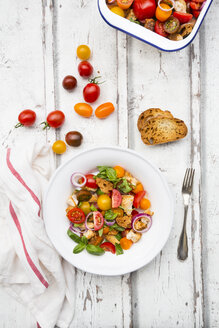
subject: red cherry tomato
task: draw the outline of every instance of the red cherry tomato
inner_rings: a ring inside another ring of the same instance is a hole
[[[90,83],[86,85],[84,89],[83,90],[83,95],[86,102],[91,103],[95,102],[99,97],[100,93],[100,88],[97,81],[96,80],[98,77],[95,78],[90,80]]]
[[[85,174],[86,180],[87,178],[86,185],[89,189],[90,188],[97,189],[98,187],[97,183],[96,185],[96,181],[93,177],[95,176],[92,174],[87,174],[86,176]]]
[[[192,19],[193,15],[188,13],[176,12],[174,12],[173,15],[175,17],[179,20],[181,24],[184,24],[188,22]]]
[[[29,109],[23,111],[19,114],[18,119],[19,123],[15,126],[17,128],[21,126],[31,126],[35,123],[36,117],[36,113],[34,111],[30,110],[27,110]]]
[[[141,21],[146,19],[147,18],[151,18],[155,16],[156,7],[156,3],[155,0],[135,0],[133,5],[133,9],[134,13],[137,18],[137,19]]]
[[[131,212],[132,217],[140,213],[136,210],[132,210],[132,214]]]
[[[121,205],[122,199],[122,197],[120,193],[117,189],[113,189],[112,194],[112,208],[117,208]]]
[[[134,0],[117,0],[117,5],[121,8],[125,10],[127,10],[132,4]]]
[[[99,246],[103,249],[105,250],[103,251],[108,251],[114,254],[115,254],[116,250],[114,245],[112,243],[108,242],[105,242]]]
[[[157,20],[155,24],[155,28],[154,31],[158,34],[164,37],[166,37],[169,35],[165,32],[164,27],[164,23],[161,22]]]
[[[191,2],[190,3],[190,7],[194,10],[200,10],[202,4],[200,3],[198,3],[194,1],[193,1]]]
[[[68,210],[67,216],[70,221],[74,223],[79,224],[85,222],[85,215],[83,211],[79,208],[76,207],[74,208],[69,211]]]
[[[200,11],[198,10],[192,10],[193,16],[196,18],[198,18],[199,14],[200,16]]]
[[[141,191],[137,193],[134,198],[133,205],[135,208],[139,208],[140,204],[141,201],[144,196],[145,196],[146,192],[145,191]]]
[[[79,63],[78,67],[78,71],[80,75],[80,76],[85,77],[89,77],[91,76],[93,72],[93,68],[91,64],[87,61],[83,61]]]
[[[65,116],[63,112],[58,110],[56,110],[54,111],[49,113],[47,117],[47,122],[43,122],[40,124],[44,124],[44,129],[48,127],[58,128],[63,125],[63,124],[65,120]]]
[[[104,220],[103,216],[100,212],[96,211],[94,212],[93,212],[94,228],[95,232],[96,231],[100,230],[103,226],[104,224]]]

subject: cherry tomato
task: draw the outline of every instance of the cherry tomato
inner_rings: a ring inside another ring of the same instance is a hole
[[[91,103],[95,102],[99,97],[100,93],[100,88],[98,84],[97,79],[100,77],[96,77],[93,79],[89,80],[90,82],[91,83],[87,84],[83,90],[83,95],[86,102]]]
[[[112,194],[112,208],[117,208],[121,205],[122,199],[122,197],[120,193],[117,189],[113,189]]]
[[[76,207],[72,209],[67,213],[67,215],[68,219],[72,222],[78,224],[85,222],[85,215],[83,211],[82,210],[82,209]]]
[[[90,207],[90,203],[88,202],[81,202],[80,207],[80,209],[86,214],[84,215],[88,215],[91,211]]]
[[[21,126],[31,126],[35,123],[36,119],[36,113],[33,111],[28,109],[23,111],[19,114],[18,119],[19,123],[17,124],[16,124],[15,128],[17,128]]]
[[[168,34],[173,34],[177,32],[179,28],[180,24],[179,20],[175,17],[174,16],[170,16],[170,17],[164,24],[164,28],[165,32],[170,33]]]
[[[102,194],[104,195],[101,195],[98,197],[97,204],[100,209],[104,211],[111,209],[112,202],[110,197],[108,195]]]
[[[63,154],[66,150],[66,146],[65,142],[61,140],[57,140],[56,143],[55,141],[52,147],[53,152],[57,154]]]
[[[118,178],[122,178],[124,176],[125,172],[124,168],[120,166],[115,166],[114,169],[116,172]]]
[[[200,11],[198,10],[192,10],[193,16],[196,18],[198,18],[199,14],[200,16]]]
[[[144,191],[139,191],[135,196],[134,198],[133,205],[135,208],[139,208],[140,204],[141,201],[144,196],[145,196],[146,192]]]
[[[77,82],[76,78],[70,75],[66,76],[63,80],[62,84],[64,89],[69,90],[69,91],[74,89],[77,86]]]
[[[164,23],[161,22],[157,20],[155,24],[155,28],[154,31],[158,34],[164,37],[166,37],[169,35],[165,32],[164,27]]]
[[[94,228],[95,231],[99,230],[103,227],[104,223],[104,219],[102,214],[100,212],[96,211],[97,212],[93,212]]]
[[[200,3],[198,3],[194,1],[193,1],[191,2],[190,3],[190,7],[194,10],[200,10],[202,4]]]
[[[92,107],[88,104],[84,103],[79,103],[74,106],[75,112],[81,116],[85,117],[89,117],[91,116],[93,111]]]
[[[93,177],[95,176],[92,174],[86,174],[85,176],[87,180],[86,182],[86,186],[89,188],[97,189],[98,187],[97,183],[96,185],[96,181]]]
[[[84,60],[88,60],[90,58],[91,52],[90,48],[86,45],[80,45],[79,47],[78,45],[77,51],[77,55],[79,59]]]
[[[119,7],[125,10],[129,8],[132,4],[134,0],[117,0],[117,3]]]
[[[115,109],[114,105],[112,103],[108,102],[106,103],[105,103],[97,107],[95,111],[95,115],[99,118],[105,118],[109,116]]]
[[[156,4],[155,0],[135,0],[133,5],[133,9],[134,13],[137,18],[137,19],[141,21],[147,19],[145,18],[150,18],[154,17],[156,9]]]
[[[105,250],[103,251],[108,251],[114,254],[116,253],[116,251],[115,247],[112,243],[108,242],[105,242],[99,246],[103,249]]]
[[[173,16],[177,18],[181,24],[184,24],[188,22],[192,19],[193,15],[188,13],[175,12],[174,11]]]
[[[54,111],[49,113],[47,117],[47,121],[45,122],[40,123],[45,125],[44,126],[43,130],[49,127],[58,128],[63,125],[63,124],[65,120],[65,116],[63,112],[58,110],[56,110]]]
[[[166,21],[171,15],[172,13],[171,7],[165,3],[160,3],[160,7],[158,6],[157,6],[155,14],[157,19],[162,22]],[[165,10],[162,10],[163,9]]]
[[[146,210],[150,208],[151,205],[150,200],[149,200],[145,198],[143,198],[140,202],[140,207],[142,210]]]
[[[143,185],[141,183],[137,183],[137,184],[134,190],[133,191],[136,195],[139,191],[143,191],[144,189]]]
[[[124,13],[123,9],[119,8],[121,7],[115,6],[109,10],[113,11],[112,12],[122,17],[125,17],[125,13]]]
[[[130,249],[131,245],[132,247],[133,242],[125,237],[124,237],[120,240],[120,244],[123,250],[126,250]]]
[[[90,63],[86,61],[83,61],[79,63],[78,67],[78,71],[80,75],[80,76],[85,77],[89,77],[91,76],[93,72],[93,68],[91,64]]]
[[[67,133],[65,137],[66,142],[69,146],[76,147],[80,146],[82,142],[83,138],[82,134],[80,132],[76,131],[71,131]]]
[[[132,217],[140,213],[136,210],[132,210],[132,214],[131,212]]]

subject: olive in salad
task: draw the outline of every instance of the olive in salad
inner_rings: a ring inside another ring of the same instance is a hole
[[[139,25],[173,41],[177,41],[182,40],[188,36],[192,31],[198,17],[207,0],[105,0],[108,7],[113,13],[129,20],[129,21]]]
[[[70,223],[67,234],[77,245],[73,249],[73,254],[78,254],[85,250],[90,254],[98,256],[102,255],[106,252],[110,252],[113,254],[120,255],[130,248],[141,239],[143,234],[151,228],[153,212],[150,210],[151,204],[146,191],[140,181],[129,172],[120,166],[111,167],[109,166],[98,166],[95,173],[84,174],[77,172],[72,174],[71,179],[73,190],[67,201],[68,206],[66,210],[66,215]]]

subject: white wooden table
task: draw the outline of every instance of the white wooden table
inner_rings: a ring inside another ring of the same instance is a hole
[[[69,149],[65,155],[56,158],[57,166],[78,151],[92,146],[105,145],[118,145],[135,149],[158,166],[166,177],[176,197],[175,217],[172,232],[164,249],[149,265],[134,273],[119,277],[106,277],[96,276],[76,270],[75,289],[75,314],[71,326],[76,328],[85,327],[101,328],[110,327],[156,327],[160,328],[183,327],[219,327],[219,232],[218,207],[219,144],[218,132],[219,126],[219,23],[219,0],[215,0],[198,35],[192,45],[177,53],[165,53],[114,30],[103,22],[97,10],[96,0],[56,0],[52,1],[0,0],[0,97],[1,105],[0,138],[5,147],[27,139],[35,134],[39,141],[52,143],[56,139],[64,138],[65,132],[76,129],[84,134],[84,142],[80,149]],[[82,100],[82,90],[84,83],[79,77],[77,91],[69,95],[61,86],[64,75],[72,74],[77,76],[77,66],[76,49],[79,44],[89,44],[93,52],[91,63],[106,82],[101,88],[102,93],[98,104],[109,100],[116,104],[117,112],[103,122],[95,118],[85,119],[74,114],[73,105]],[[187,123],[189,130],[188,138],[176,143],[155,147],[147,147],[141,141],[136,124],[138,116],[142,111],[151,107],[158,107],[172,111],[174,115]],[[196,169],[194,192],[188,219],[189,257],[185,263],[180,263],[176,258],[176,250],[183,219],[183,205],[180,191],[185,169],[192,166]],[[38,123],[44,120],[48,112],[54,109],[62,109],[66,114],[66,123],[60,131],[51,130],[42,132],[41,128],[12,130],[19,112],[27,107],[37,111]],[[9,328],[25,328],[36,327],[36,320],[24,307],[13,300],[1,288],[0,293],[0,327]]]

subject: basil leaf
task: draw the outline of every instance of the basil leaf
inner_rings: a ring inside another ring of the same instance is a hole
[[[80,243],[81,242],[81,238],[70,230],[69,228],[67,232],[67,233],[70,238],[77,243]]]
[[[106,211],[104,216],[106,220],[111,221],[112,221],[116,218],[118,214],[114,213],[111,209]]]
[[[129,193],[132,189],[129,184],[127,180],[124,178],[123,178],[118,185],[118,189],[124,193]]]
[[[123,254],[123,250],[120,244],[116,243],[115,245],[116,251],[116,255],[120,255]]]
[[[74,223],[74,227],[82,227],[82,224],[78,224]]]
[[[85,244],[85,246],[88,242],[88,238],[87,240],[86,236],[82,236],[81,238],[81,242]]]
[[[106,170],[106,174],[109,180],[112,181],[116,181],[117,179],[117,175],[115,169],[114,169],[110,167],[109,166]]]
[[[78,246],[77,244],[73,250],[73,253],[76,254],[80,253],[81,252],[85,249],[86,245],[83,243],[79,243]]]
[[[101,247],[89,244],[86,246],[86,248],[87,252],[93,255],[97,255],[98,256],[103,255],[105,252]]]
[[[102,227],[99,231],[98,229],[98,233],[100,237],[103,235],[103,229]]]
[[[110,229],[114,229],[118,231],[123,231],[126,229],[122,227],[115,223],[116,224],[113,224],[110,228]]]
[[[116,236],[115,234],[116,239],[120,241],[122,237],[120,233],[119,232]]]
[[[98,211],[96,207],[92,204],[90,207],[91,211],[95,211],[93,212]]]
[[[103,195],[105,193],[103,192],[99,189],[98,189],[96,193],[98,194],[96,195]]]
[[[107,166],[97,166],[97,167],[100,172],[107,171],[105,170],[109,167]]]

